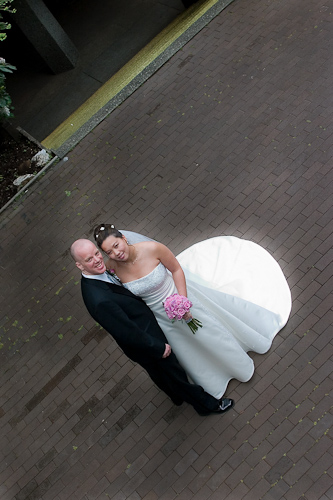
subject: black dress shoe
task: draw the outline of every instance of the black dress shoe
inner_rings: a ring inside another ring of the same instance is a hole
[[[175,398],[172,398],[173,405],[174,403],[177,406],[181,406],[183,404],[184,400]]]
[[[228,398],[224,398],[222,397],[218,402],[218,407],[214,410],[207,410],[207,412],[201,412],[201,411],[197,413],[201,416],[206,416],[212,414],[223,414],[229,410],[234,406],[234,400]]]

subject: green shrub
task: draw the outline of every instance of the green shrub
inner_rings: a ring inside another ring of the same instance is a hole
[[[7,119],[11,116],[13,116],[12,113],[11,99],[6,89],[5,81],[6,79],[6,73],[12,73],[16,68],[16,67],[6,62],[4,58],[0,57],[0,122]],[[2,31],[12,28],[11,27],[10,23],[3,21],[3,16],[0,12],[0,41],[6,40],[7,34]],[[13,0],[0,0],[0,11],[3,11],[14,13],[16,9],[11,9],[11,4]]]

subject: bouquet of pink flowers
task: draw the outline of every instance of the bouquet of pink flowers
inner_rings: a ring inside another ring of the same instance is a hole
[[[163,304],[167,315],[169,319],[173,320],[181,320],[185,314],[189,311],[192,306],[192,302],[186,297],[175,293],[171,296],[167,297]],[[198,320],[194,318],[190,320],[186,321],[193,334],[198,330],[198,327],[202,327],[202,323]]]

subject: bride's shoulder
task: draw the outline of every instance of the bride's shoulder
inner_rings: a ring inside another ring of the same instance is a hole
[[[142,241],[144,242],[139,242],[135,244],[135,247],[139,249],[141,248],[142,249],[153,251],[157,249],[160,244],[154,241]]]
[[[145,251],[146,252],[153,255],[154,254],[158,254],[164,247],[164,245],[155,241],[143,241],[145,242],[140,242],[135,244],[136,248],[139,249],[144,249]]]

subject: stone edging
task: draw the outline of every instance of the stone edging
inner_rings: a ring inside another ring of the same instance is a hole
[[[39,179],[42,175],[47,170],[58,160],[60,160],[60,162],[66,162],[69,158],[65,157],[61,159],[57,156],[54,156],[51,161],[44,166],[35,176],[16,193],[4,206],[0,208],[0,214],[2,214],[16,199],[18,197],[24,194],[35,181]]]

